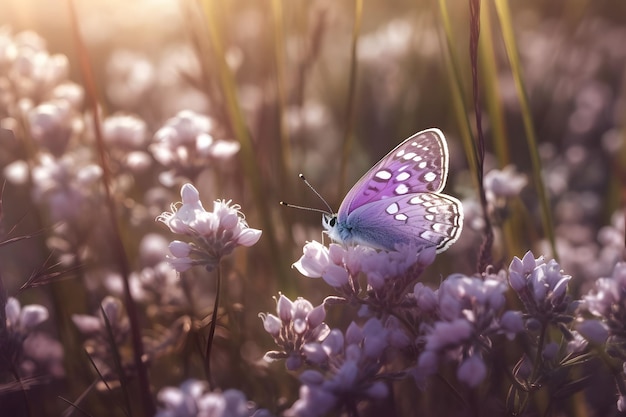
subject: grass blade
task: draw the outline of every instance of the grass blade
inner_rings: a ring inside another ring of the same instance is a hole
[[[349,80],[348,94],[345,113],[346,121],[340,166],[340,173],[338,183],[339,194],[343,195],[347,173],[347,162],[354,139],[355,109],[356,98],[357,64],[357,51],[358,41],[361,29],[363,9],[363,0],[354,0],[354,21],[350,57]]]
[[[522,75],[522,69],[516,42],[513,30],[513,24],[509,7],[506,0],[494,0],[498,16],[500,21],[500,25],[506,50],[510,63],[515,86],[520,104],[525,134],[528,145],[531,158],[533,173],[533,177],[540,204],[542,221],[544,232],[550,243],[554,258],[558,260],[552,216],[546,188],[542,178],[541,167],[534,124],[531,113],[529,102]]]

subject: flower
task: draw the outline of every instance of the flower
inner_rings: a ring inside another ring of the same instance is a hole
[[[122,168],[129,170],[134,173],[141,173],[151,166],[153,160],[150,154],[145,150],[147,139],[147,125],[145,121],[134,115],[116,114],[106,118],[103,122],[102,129],[103,140],[109,145],[108,148],[112,160]],[[114,164],[114,169],[119,167]]]
[[[187,183],[181,188],[182,206],[172,205],[172,212],[164,212],[156,219],[167,225],[173,233],[181,234],[193,238],[193,242],[172,241],[169,246],[172,256],[167,259],[177,271],[181,272],[195,265],[202,265],[209,271],[214,269],[222,257],[231,253],[238,246],[252,246],[259,240],[262,232],[256,229],[249,228],[237,204],[231,205],[231,201],[219,200],[214,201],[213,212],[208,212],[203,208],[197,189],[191,184]]]
[[[217,128],[214,120],[208,117],[189,110],[179,111],[176,116],[168,120],[154,135],[153,143],[148,147],[156,160],[176,173],[192,178],[211,162],[217,159],[228,159],[238,152],[240,147],[237,142],[220,140],[215,138]]]
[[[48,204],[50,216],[52,222],[67,221],[75,225],[91,221],[91,216],[95,211],[96,199],[98,195],[97,190],[102,172],[100,167],[85,160],[85,155],[65,153],[60,159],[53,158],[49,155],[42,155],[38,164],[33,169],[33,198],[36,202]]]
[[[482,358],[478,355],[472,355],[461,363],[457,370],[457,377],[460,381],[465,382],[468,386],[473,388],[479,385],[483,381],[487,374],[487,368]]]
[[[507,288],[504,278],[504,272],[488,275],[483,279],[456,274],[451,275],[444,281],[436,293],[437,298],[436,311],[439,319],[431,324],[424,323],[422,327],[424,334],[417,341],[419,345],[423,345],[423,350],[412,373],[419,385],[423,386],[424,378],[435,373],[440,359],[458,360],[457,377],[471,387],[475,387],[485,378],[487,371],[480,352],[492,345],[490,338],[497,334],[504,334],[511,338],[523,329],[521,315],[511,311],[503,311],[505,304],[504,294]],[[434,313],[430,292],[424,286],[416,285],[414,292],[415,299],[424,298],[426,305],[426,312]]]
[[[484,184],[487,198],[490,203],[497,206],[503,205],[500,201],[517,196],[526,185],[527,183],[527,179],[525,175],[517,173],[515,166],[509,165],[502,169],[503,170],[494,169],[488,172],[484,178]]]
[[[47,319],[49,315],[48,310],[43,306],[34,304],[22,307],[16,298],[9,297],[6,302],[3,308],[4,314],[0,315],[0,318],[4,318],[4,322],[0,323],[0,352],[4,359],[0,363],[0,370],[12,363],[16,363],[23,351],[23,343],[33,331],[35,327]]]
[[[56,100],[45,102],[30,110],[28,114],[28,120],[31,134],[34,140],[42,147],[57,157],[63,155],[72,136],[79,128],[79,121],[73,113],[70,103],[65,100]]]
[[[314,342],[322,342],[328,335],[330,330],[324,321],[326,313],[324,303],[314,308],[309,301],[299,297],[294,301],[281,294],[277,301],[277,315],[260,313],[259,316],[262,320],[265,329],[272,337],[281,350],[267,352],[264,358],[268,361],[273,361],[279,359],[286,359],[286,369],[294,370],[300,367],[304,361],[314,359],[315,352],[307,351],[306,344]]]
[[[128,111],[138,109],[149,99],[151,91],[153,90],[157,81],[157,76],[155,68],[148,58],[142,54],[132,51],[126,49],[116,48],[112,52],[106,64],[107,81],[105,84],[107,98],[118,108]]]
[[[299,398],[286,413],[287,416],[321,416],[352,401],[366,398],[375,400],[385,398],[389,393],[386,383],[376,378],[385,363],[384,354],[391,341],[396,338],[395,329],[390,329],[376,318],[370,318],[362,327],[353,322],[344,333],[334,328],[323,341],[310,343],[306,346],[307,351],[315,353],[315,363],[326,371],[305,370],[300,376],[301,385]]]
[[[571,302],[567,294],[567,285],[572,277],[563,273],[558,263],[554,260],[545,261],[543,257],[535,259],[531,251],[528,251],[521,260],[515,256],[509,267],[509,282],[524,305],[528,315],[541,323],[571,321],[571,316],[567,315],[574,306]]]
[[[26,306],[22,308],[19,301],[15,298],[9,297],[4,308],[5,312],[6,321],[5,325],[8,332],[23,339],[39,324],[48,319],[49,315],[48,310],[43,306],[35,304]]]
[[[20,371],[21,376],[30,376],[39,375],[43,373],[59,377],[63,376],[64,372],[62,363],[63,353],[63,348],[60,343],[44,333],[34,331],[36,327],[48,319],[49,315],[47,308],[41,305],[34,304],[22,306],[16,298],[8,297],[4,306],[0,306],[3,311],[0,315],[0,373],[11,367],[13,372]]]
[[[359,245],[344,247],[338,244],[332,243],[327,247],[318,242],[314,241],[306,244],[303,249],[303,256],[292,265],[302,274],[311,278],[321,278],[327,283],[346,296],[353,296],[359,293],[358,275],[362,273],[366,275],[368,287],[371,291],[372,297],[372,307],[378,306],[383,309],[387,306],[392,306],[405,296],[406,288],[416,279],[426,266],[433,262],[436,252],[434,247],[417,248],[413,245],[399,245],[396,251],[377,250],[370,247]]]
[[[230,389],[223,392],[207,392],[207,386],[205,382],[189,378],[178,387],[166,387],[160,390],[157,396],[160,403],[162,404],[155,417],[234,417],[269,416],[267,410],[256,410],[254,405],[247,401],[243,393],[234,389]]]

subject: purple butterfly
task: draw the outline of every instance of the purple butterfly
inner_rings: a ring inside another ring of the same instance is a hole
[[[412,244],[418,247],[436,246],[437,252],[443,252],[457,240],[462,230],[463,216],[462,204],[455,198],[441,193],[445,185],[448,171],[448,152],[445,137],[439,129],[432,128],[417,133],[407,139],[391,151],[367,172],[349,191],[336,214],[325,213],[321,222],[332,240],[346,244],[360,244],[380,249],[394,251],[397,244]]]

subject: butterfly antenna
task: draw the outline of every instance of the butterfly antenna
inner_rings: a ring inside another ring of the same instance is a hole
[[[295,205],[281,201],[280,200],[280,205],[282,205],[287,207],[299,209],[309,211],[317,212],[325,214],[329,214],[325,211],[320,209]]]
[[[326,206],[328,209],[328,213],[333,213],[332,209],[328,203],[321,195],[308,181],[301,172],[298,177],[311,189]]]

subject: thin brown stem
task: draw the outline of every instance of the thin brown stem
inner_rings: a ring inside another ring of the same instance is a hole
[[[206,351],[205,356],[205,364],[207,372],[207,376],[210,387],[213,388],[215,387],[211,370],[211,353],[213,345],[215,332],[217,321],[219,305],[221,285],[221,262],[217,268],[216,287],[216,291],[213,310],[211,322],[209,328],[209,333],[207,339]]]

